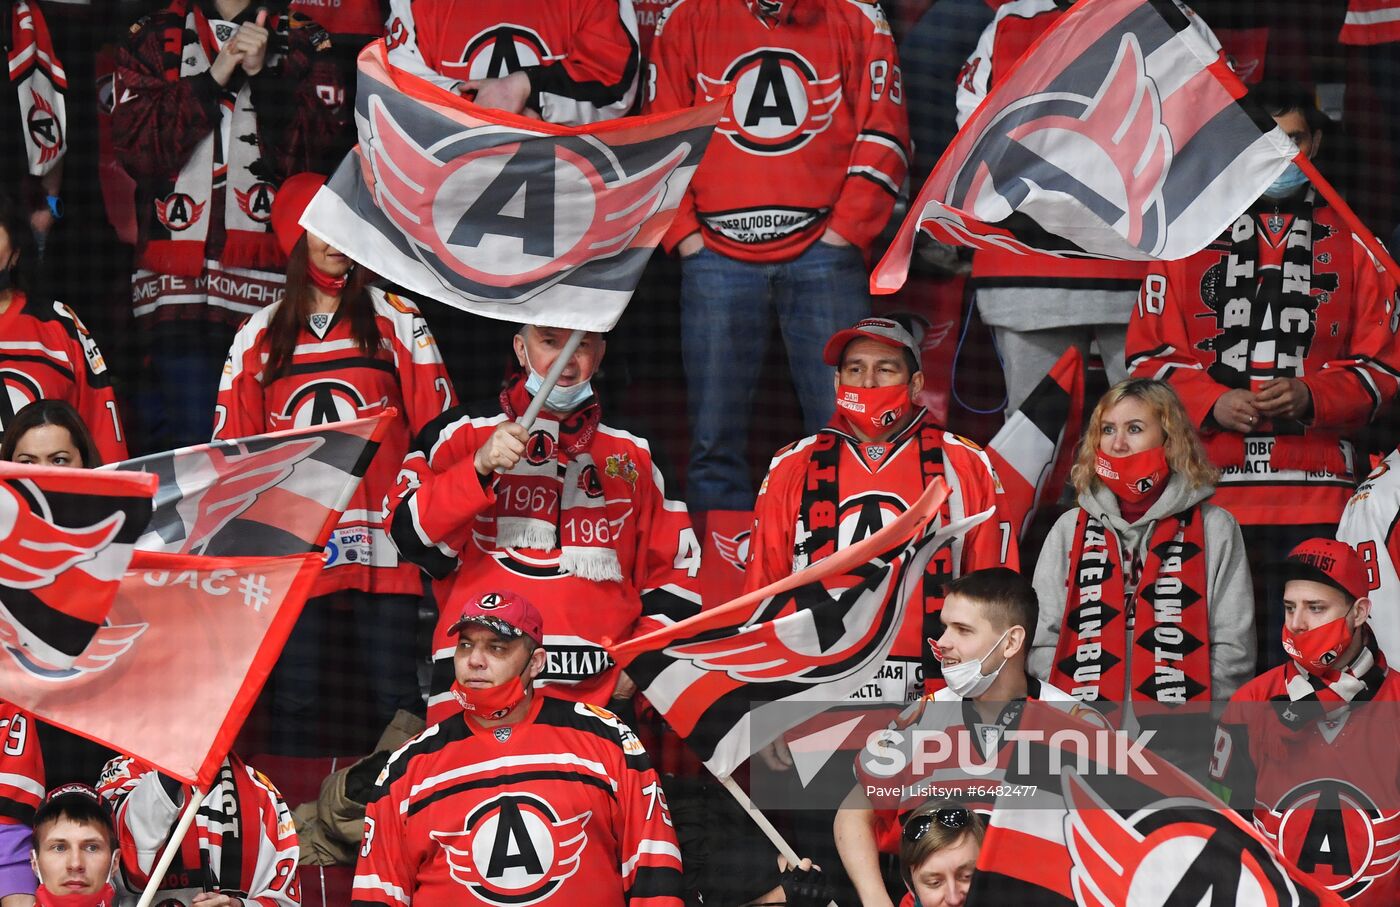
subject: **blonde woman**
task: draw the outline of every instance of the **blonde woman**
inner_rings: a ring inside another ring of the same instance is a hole
[[[1209,503],[1218,475],[1174,391],[1165,382],[1131,378],[1112,387],[1095,407],[1071,474],[1080,505],[1057,520],[1045,542],[1033,577],[1041,612],[1028,666],[1032,673],[1082,700],[1098,703],[1114,722],[1129,727],[1142,716],[1172,712],[1185,704],[1227,700],[1254,672],[1255,646],[1252,586],[1239,526],[1227,511]]]

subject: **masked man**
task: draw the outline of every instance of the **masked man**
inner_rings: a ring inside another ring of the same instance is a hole
[[[1297,546],[1277,569],[1284,581],[1282,648],[1289,660],[1245,685],[1233,696],[1217,731],[1210,775],[1221,796],[1271,838],[1285,858],[1355,907],[1379,907],[1400,902],[1400,782],[1394,755],[1400,747],[1400,727],[1391,704],[1400,699],[1400,685],[1367,622],[1371,612],[1365,563],[1347,544],[1330,539],[1310,539]]]
[[[40,882],[34,898],[41,907],[115,907],[117,900],[113,883],[119,860],[116,831],[110,814],[97,792],[86,784],[67,784],[50,791],[34,817],[34,847],[31,858],[33,870]]]
[[[666,801],[657,777],[636,735],[612,713],[598,707],[561,700],[533,688],[546,663],[544,623],[539,611],[517,592],[484,592],[470,599],[447,630],[456,641],[452,692],[455,714],[420,734],[395,753],[379,776],[367,813],[352,902],[357,907],[463,904],[585,904],[591,907],[681,907],[681,858]]]
[[[540,417],[528,432],[514,421],[525,411],[569,336],[565,330],[524,325],[514,339],[514,350],[522,371],[500,394],[500,414],[475,418],[456,407],[427,425],[408,455],[388,500],[390,536],[403,556],[433,576],[440,617],[434,637],[434,672],[427,714],[430,723],[452,713],[451,668],[455,642],[448,632],[463,604],[485,589],[509,586],[525,590],[544,612],[552,635],[544,641],[550,657],[540,676],[558,696],[602,705],[616,690],[619,673],[602,647],[604,639],[619,640],[697,612],[700,547],[683,504],[669,500],[646,441],[605,424],[591,382],[605,351],[604,338],[587,333],[547,397]],[[618,695],[631,696],[629,684]]]

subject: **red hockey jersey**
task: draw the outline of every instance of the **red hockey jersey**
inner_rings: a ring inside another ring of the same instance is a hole
[[[1400,41],[1400,0],[1349,0],[1346,14],[1339,38],[1340,43],[1348,45],[1372,45]]]
[[[601,907],[681,907],[681,857],[668,808],[656,774],[635,734],[609,711],[537,694],[525,717],[517,724],[486,729],[468,720],[460,709],[395,752],[382,772],[366,814],[365,831],[354,883],[353,907],[539,904]]]
[[[923,428],[934,426],[923,411],[911,424],[886,442],[864,443],[832,426],[787,448],[774,458],[757,498],[744,585],[746,591],[756,590],[822,558],[806,554],[808,531],[803,515],[804,492],[811,478],[813,456],[821,441],[834,438],[839,450],[836,471],[836,547],[845,547],[863,539],[892,521],[920,497],[928,481],[924,473],[931,455],[942,462],[942,474],[952,490],[943,511],[950,520],[978,514],[1001,503],[1002,489],[988,458],[978,446],[960,436],[934,428],[940,449],[930,452],[922,450]],[[880,689],[862,688],[854,697],[861,703],[906,703],[924,694],[926,622],[937,621],[937,610],[912,609],[876,682]],[[928,569],[945,571],[948,580],[973,570],[997,566],[1019,567],[1017,529],[1009,522],[993,516],[953,542],[951,550],[938,553]],[[925,601],[925,607],[937,607],[937,599]]]
[[[526,106],[550,123],[575,126],[626,115],[635,100],[640,64],[636,19],[630,0],[391,0],[387,47],[391,64],[452,91],[464,81],[502,77],[521,70],[530,78],[531,94]]]
[[[677,0],[632,0],[638,24],[638,37],[642,55],[645,61],[649,56],[657,25],[668,7],[672,5]]]
[[[1299,222],[1267,205],[1256,205],[1231,228],[1241,236],[1257,234],[1259,271],[1284,268],[1284,286],[1306,286],[1314,305],[1274,309],[1230,296],[1234,253],[1230,230],[1200,253],[1180,261],[1152,263],[1129,326],[1126,347],[1127,366],[1136,376],[1169,380],[1222,472],[1213,501],[1231,512],[1242,525],[1336,523],[1356,482],[1355,452],[1345,433],[1365,425],[1397,391],[1400,366],[1394,287],[1332,208],[1318,200],[1311,225],[1312,267],[1284,260],[1288,252],[1307,240],[1292,229]],[[1301,378],[1312,393],[1313,415],[1303,426],[1275,427],[1266,422],[1249,436],[1218,430],[1211,414],[1215,403],[1226,391],[1278,377]]]
[[[16,291],[7,310],[0,314],[0,431],[22,407],[39,399],[61,399],[71,404],[81,415],[105,464],[127,459],[126,441],[105,360],[95,341],[71,308],[62,303],[28,298]]]
[[[700,546],[684,504],[670,500],[645,440],[599,423],[588,450],[595,462],[608,528],[623,580],[592,582],[560,568],[561,551],[496,547],[495,480],[484,486],[472,462],[476,451],[507,416],[470,417],[458,409],[445,414],[423,432],[405,460],[388,502],[391,538],[405,558],[416,563],[433,576],[439,618],[433,639],[434,668],[427,713],[430,723],[458,710],[450,694],[456,640],[446,633],[470,595],[494,589],[518,590],[542,612],[549,661],[540,681],[557,697],[606,704],[616,682],[617,668],[602,646],[604,640],[620,641],[698,612]]]
[[[239,898],[250,907],[294,907],[302,902],[297,885],[298,841],[290,811],[269,779],[231,753],[225,760],[158,892],[160,907],[187,905],[203,891],[217,890]],[[134,899],[142,890],[180,814],[183,802],[177,803],[156,770],[130,757],[119,757],[106,764],[98,788],[114,811],[122,860],[119,889],[124,886]]]
[[[29,715],[6,701],[0,699],[0,758],[0,825],[31,825],[34,815],[44,796],[46,776],[35,722]]]
[[[756,262],[792,260],[830,229],[862,249],[868,248],[887,222],[908,170],[909,133],[900,70],[891,31],[878,3],[861,0],[790,0],[778,5],[756,0],[681,0],[670,7],[658,25],[651,55],[647,109],[657,112],[686,108],[734,89],[730,107],[718,126],[664,242],[668,249],[698,230],[709,247],[732,258]],[[765,13],[769,6],[780,7],[773,19]]]
[[[960,72],[956,88],[957,122],[960,127],[985,99],[990,89],[1006,77],[1033,43],[1072,5],[1064,0],[1013,0],[1000,6],[993,21],[983,32],[976,47]],[[972,281],[974,286],[993,287],[1014,287],[1053,286],[1057,288],[1134,291],[1140,285],[1145,268],[1144,262],[1064,259],[1045,255],[1023,255],[1007,251],[979,249],[973,257]]]
[[[1210,773],[1232,807],[1252,815],[1255,825],[1272,839],[1284,857],[1356,907],[1390,907],[1400,901],[1400,774],[1394,755],[1400,748],[1400,723],[1395,720],[1400,694],[1400,677],[1388,670],[1371,700],[1305,722],[1295,730],[1283,724],[1289,710],[1288,679],[1298,671],[1290,662],[1254,679],[1233,696],[1217,732]]]
[[[412,302],[374,288],[370,292],[382,347],[373,358],[363,358],[351,332],[349,320],[336,311],[318,334],[311,324],[302,326],[287,374],[264,386],[263,369],[269,352],[266,331],[279,303],[259,311],[239,329],[226,362],[216,409],[214,439],[228,439],[368,417],[393,406],[400,416],[393,422],[326,546],[326,567],[312,594],[321,595],[348,588],[375,593],[418,595],[423,586],[417,565],[402,560],[387,535],[382,505],[414,435],[457,401],[440,352],[424,319]]]

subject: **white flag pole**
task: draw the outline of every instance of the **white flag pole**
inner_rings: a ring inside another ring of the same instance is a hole
[[[525,413],[516,421],[527,430],[533,425],[548,395],[555,386],[560,376],[580,344],[585,332],[577,329],[571,332],[559,354],[544,377],[542,386],[536,393]]]
[[[197,812],[205,798],[206,793],[194,788],[191,793],[178,822],[172,834],[150,874],[148,882],[136,907],[150,907],[170,866],[196,816]]]
[[[791,867],[797,868],[801,861],[796,852],[762,812],[755,807],[747,794],[730,775],[717,779],[723,788],[729,792],[774,846]],[[828,907],[838,907],[833,900]]]

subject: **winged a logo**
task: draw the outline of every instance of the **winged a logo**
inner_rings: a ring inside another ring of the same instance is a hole
[[[674,658],[689,660],[703,669],[727,673],[733,679],[745,682],[792,682],[814,685],[845,677],[861,669],[871,658],[886,652],[902,624],[908,596],[900,593],[900,564],[891,561],[865,579],[846,589],[829,589],[815,582],[761,602],[747,625],[716,638],[689,641],[669,646],[666,651]]]
[[[589,838],[585,829],[592,815],[590,810],[561,821],[556,810],[545,800],[532,794],[500,794],[476,807],[466,818],[460,831],[430,831],[430,837],[443,849],[451,878],[465,887],[480,901],[502,905],[527,905],[541,902],[556,894],[560,885],[577,871]]]
[[[26,670],[44,677],[67,676],[103,666],[129,647],[134,638],[129,629],[100,625],[80,608],[64,608],[63,601],[100,595],[99,588],[109,580],[113,567],[109,553],[126,521],[125,512],[114,512],[92,525],[71,527],[56,523],[44,493],[31,483],[24,483],[24,493],[9,483],[0,483],[0,643]]]
[[[692,151],[685,141],[663,158],[637,173],[622,172],[612,151],[594,136],[550,136],[497,127],[481,127],[468,136],[459,134],[425,149],[396,118],[380,95],[368,98],[369,141],[360,142],[362,174],[381,211],[409,242],[422,263],[460,289],[474,284],[494,288],[519,288],[522,294],[556,282],[584,263],[626,251],[666,201],[668,178]],[[446,159],[439,152],[474,137],[476,147]]]
[[[76,528],[58,526],[32,510],[14,489],[5,484],[0,484],[0,587],[33,590],[52,584],[60,574],[78,564],[95,559],[117,537],[126,517],[118,512],[91,526]]]
[[[811,62],[795,51],[769,47],[740,56],[727,67],[721,79],[698,73],[696,82],[708,102],[722,97],[729,86],[733,86],[733,99],[715,130],[745,151],[762,155],[783,155],[796,150],[830,127],[843,95],[840,72],[822,79]]]
[[[1088,907],[1119,907],[1126,904],[1155,905],[1212,903],[1294,905],[1301,903],[1296,886],[1267,847],[1203,800],[1177,798],[1161,800],[1126,817],[1108,806],[1073,770],[1067,768],[1060,778],[1067,811],[1064,821],[1065,835],[1071,859],[1071,881],[1076,903]]]
[[[735,569],[741,572],[745,571],[750,548],[751,530],[746,530],[729,537],[716,531],[711,532],[712,538],[721,557]]]
[[[1134,33],[1123,34],[1111,69],[1092,97],[1061,91],[1038,93],[1017,101],[999,113],[952,182],[946,201],[994,226],[1025,226],[1026,218],[1037,223],[1062,223],[1066,195],[1083,211],[1103,221],[1129,245],[1149,254],[1166,243],[1168,220],[1162,190],[1174,152],[1171,133],[1163,121],[1160,87],[1147,75],[1144,54]],[[1072,239],[1047,234],[1036,236],[1037,247],[1077,251]],[[956,235],[968,225],[951,222],[944,224]],[[934,220],[951,220],[934,211]]]
[[[1256,825],[1288,859],[1345,900],[1352,901],[1381,879],[1395,872],[1400,862],[1400,812],[1383,810],[1356,784],[1332,779],[1312,779],[1285,793],[1271,810],[1255,810]]]
[[[260,495],[287,479],[296,467],[323,444],[322,438],[307,438],[288,441],[260,450],[209,448],[207,466],[214,471],[216,478],[204,492],[195,496],[193,517],[180,553],[203,553],[225,527],[251,507]],[[192,503],[187,499],[179,504],[182,509]]]

